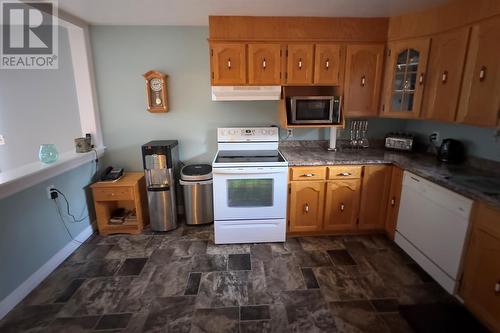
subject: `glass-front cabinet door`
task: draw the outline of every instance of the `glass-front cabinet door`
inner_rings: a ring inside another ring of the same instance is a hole
[[[391,43],[390,42],[387,55],[388,57],[384,83],[384,94],[381,107],[382,115],[390,117],[409,118],[415,118],[419,116],[421,107],[429,47],[430,39],[418,39]]]

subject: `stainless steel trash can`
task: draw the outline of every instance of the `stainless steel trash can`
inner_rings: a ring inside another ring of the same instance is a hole
[[[213,221],[213,195],[212,190],[213,186],[212,173],[212,167],[207,164],[196,164],[184,166],[181,170],[181,176],[180,183],[183,188],[186,217],[186,225],[196,225],[212,223]]]

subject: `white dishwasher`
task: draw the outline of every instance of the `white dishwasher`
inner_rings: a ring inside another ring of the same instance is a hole
[[[409,172],[405,171],[396,231],[395,242],[447,291],[453,295],[456,291],[459,276],[462,256],[465,241],[469,227],[469,219],[473,201],[458,194],[424,179]]]

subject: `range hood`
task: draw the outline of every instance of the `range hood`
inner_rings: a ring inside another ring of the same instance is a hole
[[[281,86],[212,86],[212,101],[247,101],[270,100],[279,100],[281,96]]]

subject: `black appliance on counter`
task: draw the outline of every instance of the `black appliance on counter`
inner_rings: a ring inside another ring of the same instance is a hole
[[[444,139],[439,149],[438,154],[438,160],[442,162],[449,163],[460,163],[464,161],[465,157],[465,148],[462,142],[457,140],[447,138],[449,139]]]

